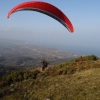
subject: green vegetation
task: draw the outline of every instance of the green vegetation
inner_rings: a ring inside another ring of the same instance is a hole
[[[83,57],[81,55],[79,58],[75,59],[76,63],[77,61],[81,61],[94,60],[95,61],[99,59],[97,56],[93,55],[90,55],[86,56]]]
[[[43,72],[40,71],[36,69],[19,71],[14,71],[9,74],[10,75],[3,76],[0,80],[0,100],[100,100],[100,59],[94,55],[89,55],[91,56],[86,56],[82,57],[82,56],[70,62],[66,62],[62,64],[57,65],[53,67],[50,67]]]

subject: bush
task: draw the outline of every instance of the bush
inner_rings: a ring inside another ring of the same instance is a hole
[[[38,74],[39,73],[41,73],[37,70],[32,70],[34,71],[29,70],[26,70],[22,71],[14,71],[10,73],[10,74],[3,77],[2,78],[0,84],[0,86],[5,86],[15,82],[20,82],[27,79],[36,79]]]
[[[89,55],[91,56],[86,56],[85,59],[88,60],[98,60],[98,57],[94,55]]]
[[[94,61],[99,59],[97,56],[93,55],[90,55],[86,56],[81,56],[73,61],[76,61],[74,62],[85,61],[90,60],[94,60]]]

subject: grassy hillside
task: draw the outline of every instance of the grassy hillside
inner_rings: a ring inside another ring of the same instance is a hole
[[[42,72],[36,69],[30,70],[19,71],[13,72],[10,74],[1,78],[0,81],[0,100],[100,100],[100,59],[97,57],[93,55],[90,56],[80,57],[71,62],[66,62],[62,64],[51,67]]]

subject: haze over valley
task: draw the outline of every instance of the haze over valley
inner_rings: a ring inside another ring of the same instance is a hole
[[[29,69],[37,67],[41,67],[41,60],[43,60],[43,59],[48,61],[50,66],[62,63],[68,61],[70,61],[78,57],[79,55],[69,52],[54,48],[46,47],[48,46],[42,47],[44,46],[39,46],[28,44],[25,42],[20,41],[8,40],[1,39],[0,42],[0,69],[1,73],[5,73],[4,74],[7,72],[8,73],[13,70]]]

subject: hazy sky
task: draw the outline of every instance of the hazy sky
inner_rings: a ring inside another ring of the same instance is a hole
[[[66,15],[70,20],[72,23],[74,27],[75,31],[74,33],[70,33],[64,26],[57,21],[52,18],[38,12],[32,11],[23,11],[17,12],[11,15],[11,16],[8,20],[7,15],[8,13],[10,9],[11,9],[18,4],[30,0],[0,0],[0,38],[6,39],[21,40],[22,40],[36,44],[44,44],[50,46],[62,48],[68,51],[85,55],[85,54],[89,55],[90,54],[94,54],[100,57],[100,33],[100,0],[41,0],[52,4],[53,4],[66,14]]]

